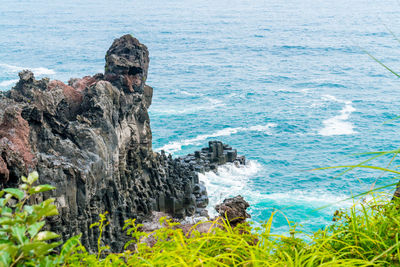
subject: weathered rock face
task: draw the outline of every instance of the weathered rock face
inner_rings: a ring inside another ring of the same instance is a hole
[[[113,44],[106,54],[105,77],[116,86],[123,89],[127,92],[135,92],[142,93],[145,87],[145,83],[147,76],[149,63],[149,59],[147,47],[142,44],[130,35],[125,35],[120,38],[115,40]]]
[[[198,180],[197,171],[215,170],[217,166],[229,162],[244,163],[244,157],[237,157],[236,151],[218,141],[210,142],[209,147],[183,158],[174,159],[163,152],[159,153],[152,152],[152,138],[148,110],[152,99],[153,89],[145,84],[148,70],[149,60],[147,48],[129,34],[115,40],[106,55],[105,73],[71,80],[66,84],[60,81],[46,79],[36,80],[32,72],[26,70],[21,72],[19,82],[10,91],[0,94],[0,187],[13,187],[19,184],[21,175],[26,175],[33,170],[39,171],[39,183],[56,186],[56,191],[46,193],[45,197],[55,197],[60,214],[49,221],[50,227],[66,239],[75,234],[82,233],[82,243],[90,250],[97,250],[98,229],[90,229],[90,225],[99,219],[99,214],[108,211],[110,223],[104,234],[104,238],[114,251],[121,250],[127,240],[122,228],[126,219],[135,218],[139,221],[146,219],[153,211],[165,212],[176,218],[194,215],[207,216],[205,209],[208,203],[206,188]]]
[[[30,131],[28,123],[21,116],[21,109],[17,106],[9,105],[9,101],[5,100],[0,102],[0,114],[2,118],[0,125],[0,183],[7,183],[11,185],[16,185],[19,181],[13,177],[19,177],[35,165],[35,158],[30,148],[29,141],[29,135]],[[7,167],[11,165],[15,167],[11,169]]]
[[[144,219],[153,210],[167,212],[178,218],[200,212],[197,202],[204,203],[204,195],[194,190],[200,187],[197,175],[190,166],[163,153],[157,154],[152,151],[152,139],[148,111],[152,97],[153,89],[145,84],[149,61],[147,48],[128,34],[114,41],[107,53],[105,74],[99,74],[78,79],[71,79],[67,85],[60,81],[36,80],[32,72],[24,71],[20,73],[20,80],[14,88],[0,95],[0,181],[1,187],[18,185],[21,175],[26,175],[29,171],[38,170],[40,177],[40,183],[50,184],[58,188],[44,197],[54,196],[61,215],[51,218],[50,224],[52,229],[66,238],[78,233],[82,233],[82,241],[91,251],[96,249],[97,230],[88,227],[99,219],[98,214],[108,211],[111,223],[104,236],[115,250],[120,250],[126,241],[122,228],[126,219],[131,218]],[[196,195],[203,200],[198,202]]]
[[[215,206],[216,211],[217,211],[222,218],[225,218],[233,225],[244,222],[248,218],[250,218],[250,216],[246,211],[246,210],[249,206],[249,202],[245,201],[243,197],[239,195],[239,196],[234,197],[225,199],[221,204]]]

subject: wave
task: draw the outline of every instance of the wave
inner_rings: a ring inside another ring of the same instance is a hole
[[[34,68],[24,67],[0,63],[0,67],[5,68],[7,71],[15,73],[27,69],[31,70],[34,74],[38,76],[45,75],[53,75],[56,73],[55,71],[44,67],[40,67]]]
[[[354,205],[359,206],[362,201],[361,199],[351,199],[351,195],[340,193],[336,193],[322,189],[315,188],[311,190],[306,190],[297,189],[280,192],[268,193],[256,190],[252,186],[252,179],[264,168],[261,164],[254,160],[248,160],[247,164],[239,167],[231,163],[218,167],[217,173],[211,171],[203,174],[199,172],[199,179],[206,186],[209,198],[209,205],[206,207],[211,217],[218,215],[217,214],[214,207],[226,198],[241,195],[244,199],[250,203],[250,212],[252,216],[260,217],[256,215],[268,209],[273,209],[277,207],[285,213],[285,208],[295,208],[299,206],[309,209],[315,209],[327,206],[319,211],[330,216],[333,215],[333,211],[339,209],[348,208]],[[364,197],[366,201],[372,197]],[[389,200],[392,194],[387,194]]]
[[[262,167],[262,165],[256,161],[252,160],[248,160],[246,165],[242,166],[237,166],[231,163],[229,163],[219,167],[217,173],[211,171],[203,174],[199,173],[199,180],[203,182],[206,186],[209,198],[209,204],[207,208],[211,217],[217,215],[214,209],[215,205],[221,203],[225,198],[239,195],[248,190],[247,188],[249,183],[250,178],[260,171]]]
[[[327,205],[331,205],[335,207],[347,207],[353,205],[353,200],[348,197],[350,196],[343,194],[335,194],[322,190],[299,190],[295,189],[290,191],[272,193],[270,194],[256,194],[257,202],[270,201],[288,206],[295,205],[299,205],[318,208]]]
[[[13,80],[7,80],[0,82],[0,87],[6,87],[14,84],[18,82],[20,80],[16,79],[11,79]]]
[[[193,138],[171,142],[156,150],[159,151],[163,150],[170,153],[176,152],[181,150],[183,145],[184,146],[197,144],[209,138],[212,138],[224,136],[229,136],[236,133],[240,132],[255,131],[259,132],[263,132],[267,134],[271,134],[270,129],[277,126],[275,123],[269,123],[265,125],[258,125],[252,126],[248,128],[241,127],[231,128],[227,128],[223,129],[211,134],[205,134],[199,135]]]
[[[354,126],[351,122],[347,121],[352,113],[357,110],[352,106],[352,101],[346,101],[338,99],[336,97],[329,95],[324,95],[323,98],[324,100],[336,102],[345,104],[339,115],[330,118],[323,121],[324,127],[318,133],[321,135],[325,136],[340,135],[344,135],[355,134]]]

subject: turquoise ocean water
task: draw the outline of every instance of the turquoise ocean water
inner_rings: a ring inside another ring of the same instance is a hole
[[[398,80],[361,51],[366,50],[396,70],[400,70],[400,44],[389,31],[400,35],[400,3],[394,0],[384,1],[345,0],[331,1],[290,0],[284,1],[241,0],[165,1],[91,1],[28,1],[2,0],[0,8],[0,90],[7,90],[13,86],[21,69],[31,68],[38,78],[45,76],[66,82],[70,77],[79,77],[103,71],[105,52],[115,38],[130,32],[149,48],[151,61],[147,84],[154,86],[154,97],[150,111],[154,150],[163,149],[177,156],[189,153],[206,145],[209,140],[218,139],[230,144],[249,159],[249,166],[240,169],[229,166],[220,169],[218,174],[208,173],[200,177],[207,184],[212,204],[230,195],[242,194],[251,204],[250,212],[255,222],[267,219],[273,209],[279,209],[291,220],[301,223],[306,231],[318,229],[329,223],[336,208],[350,205],[351,201],[337,202],[366,189],[379,177],[378,184],[389,182],[386,176],[375,172],[356,171],[332,180],[337,171],[307,171],[317,167],[360,162],[364,157],[348,157],[353,153],[393,149],[399,147],[398,121],[382,124],[400,114]],[[285,218],[279,215],[274,225],[276,232],[285,229]],[[390,159],[384,159],[374,163],[384,165]],[[334,205],[322,210],[315,209],[328,204]]]

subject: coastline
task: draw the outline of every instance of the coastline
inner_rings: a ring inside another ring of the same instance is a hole
[[[145,83],[149,64],[148,49],[129,34],[115,40],[106,55],[106,64],[104,73],[72,79],[66,84],[60,81],[46,79],[36,80],[33,73],[27,70],[19,72],[20,80],[12,89],[2,93],[0,100],[0,152],[0,179],[2,188],[17,186],[21,183],[20,177],[34,170],[38,170],[40,183],[46,183],[58,188],[55,192],[45,194],[44,198],[55,197],[60,214],[49,219],[50,228],[54,231],[61,233],[64,239],[82,232],[82,243],[90,250],[97,248],[97,233],[88,227],[97,219],[98,214],[108,211],[113,226],[105,232],[105,236],[110,239],[113,250],[120,251],[126,240],[122,230],[124,220],[135,218],[140,222],[149,217],[152,211],[166,212],[172,216],[181,219],[192,215],[208,217],[206,210],[208,199],[205,186],[199,182],[198,173],[217,170],[218,166],[228,163],[245,166],[246,161],[244,156],[238,156],[236,150],[218,141],[210,141],[207,147],[181,158],[174,158],[163,151],[156,153],[152,150],[152,135],[147,111],[152,101],[153,89]]]

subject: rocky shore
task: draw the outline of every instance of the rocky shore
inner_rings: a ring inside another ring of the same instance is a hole
[[[98,233],[96,229],[90,229],[90,225],[98,220],[99,213],[109,212],[110,225],[104,235],[115,251],[121,250],[127,239],[122,229],[125,219],[136,218],[139,222],[149,218],[153,211],[165,212],[177,218],[196,215],[205,217],[208,201],[206,189],[199,181],[197,173],[216,170],[218,166],[230,162],[240,165],[245,163],[245,158],[238,156],[236,150],[218,141],[211,141],[207,147],[181,158],[173,158],[163,152],[155,153],[152,149],[152,136],[149,116],[147,111],[152,102],[153,88],[145,84],[148,72],[149,58],[147,47],[130,35],[125,35],[114,41],[106,54],[105,73],[71,79],[67,85],[60,81],[46,79],[36,80],[33,73],[27,70],[19,73],[20,81],[10,90],[0,94],[0,187],[18,186],[21,176],[33,170],[38,170],[40,177],[40,183],[54,185],[57,189],[43,197],[54,197],[60,214],[48,221],[52,230],[62,235],[66,239],[78,233],[82,233],[82,243],[90,250],[96,250]]]

